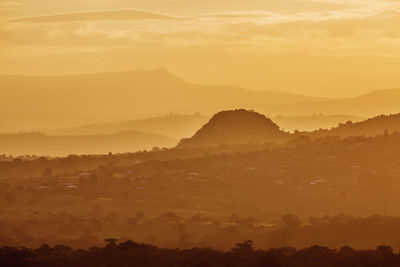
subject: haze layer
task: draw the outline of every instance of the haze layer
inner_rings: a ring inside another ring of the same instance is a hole
[[[400,78],[397,71],[400,67],[400,28],[396,26],[400,24],[399,1],[368,0],[364,1],[324,0],[310,1],[234,0],[208,1],[183,0],[169,1],[160,0],[72,1],[30,0],[8,1],[1,0],[0,5],[0,74],[64,74],[145,69],[164,67],[186,80],[196,83],[213,84],[227,84],[253,89],[281,90],[321,96],[353,96],[382,88],[395,88],[399,86]]]

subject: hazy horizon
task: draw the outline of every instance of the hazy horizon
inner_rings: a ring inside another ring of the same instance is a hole
[[[0,266],[43,267],[153,266],[168,267],[348,267],[400,267],[400,185],[400,0],[56,0],[0,0]]]
[[[75,1],[21,0],[21,1],[0,1],[0,74],[55,75],[123,71],[131,70],[165,68],[183,79],[194,83],[211,85],[229,85],[258,90],[286,91],[294,93],[328,97],[354,96],[378,89],[400,88],[400,79],[396,71],[400,68],[399,31],[395,25],[400,22],[400,3],[396,1],[343,1],[339,0],[295,1],[272,0],[232,1],[171,1],[166,4],[161,1],[106,1]]]
[[[189,84],[195,84],[201,86],[223,86],[234,87],[244,89],[251,91],[264,91],[276,93],[291,94],[295,95],[308,96],[318,98],[332,99],[349,98],[355,97],[371,93],[376,91],[385,90],[395,90],[400,89],[400,84],[399,86],[383,88],[384,87],[379,87],[368,89],[364,91],[356,92],[351,94],[333,95],[319,95],[317,91],[315,94],[309,93],[305,93],[288,90],[276,90],[273,88],[254,88],[243,86],[233,84],[228,82],[224,83],[225,82],[215,83],[202,81],[196,82],[192,81],[184,78],[164,67],[160,66],[161,67],[157,67],[145,69],[124,69],[120,70],[98,71],[89,70],[85,72],[52,73],[35,74],[23,73],[0,73],[0,78],[3,77],[73,77],[90,75],[107,74],[129,73],[146,72],[151,72],[164,71],[169,73],[173,76]],[[145,114],[141,116],[150,116],[153,114]],[[163,115],[161,114],[155,114],[158,115]]]

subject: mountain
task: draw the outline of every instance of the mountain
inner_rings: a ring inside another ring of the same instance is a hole
[[[275,123],[279,125],[281,128],[292,132],[296,130],[303,131],[312,131],[320,129],[329,129],[337,126],[341,123],[349,121],[357,122],[360,121],[365,120],[365,118],[357,116],[351,115],[331,115],[316,114],[308,116],[277,116],[272,119]]]
[[[4,123],[27,129],[38,128],[59,128],[68,127],[72,125],[85,124],[96,122],[114,121],[120,118],[136,114],[151,115],[174,113],[189,113],[200,112],[204,114],[212,114],[220,110],[242,107],[262,110],[268,112],[269,106],[319,100],[320,98],[284,93],[280,93],[268,91],[255,91],[229,86],[211,86],[190,84],[163,69],[148,71],[131,71],[58,76],[0,76],[0,120]],[[35,117],[31,114],[41,114]],[[64,121],[68,125],[61,125]]]
[[[390,134],[396,131],[400,131],[400,113],[398,114],[386,115],[382,115],[359,122],[354,123],[350,121],[341,124],[337,127],[330,130],[319,130],[306,134],[314,138],[318,137],[329,136],[338,136],[342,137],[357,136],[374,136],[383,134],[386,132]]]
[[[149,71],[134,71],[55,76],[26,76],[0,75],[0,122],[9,124],[21,129],[45,129],[64,128],[79,125],[127,120],[127,118],[157,116],[161,114],[175,113],[188,114],[198,112],[205,114],[213,114],[221,110],[230,110],[239,108],[254,109],[270,116],[308,116],[314,113],[322,113],[327,115],[346,114],[368,117],[384,114],[396,113],[400,112],[400,89],[378,90],[358,97],[329,99],[271,91],[256,91],[230,86],[197,85],[189,83],[163,69],[158,69]]]
[[[208,121],[210,117],[197,113],[187,115],[181,114],[170,114],[163,116],[158,116],[141,119],[89,124],[72,127],[49,129],[39,129],[40,131],[50,135],[84,135],[111,134],[123,131],[135,130],[150,133],[163,135],[178,139],[191,136],[202,126]],[[360,121],[364,118],[350,115],[314,115],[308,116],[275,116],[272,120],[282,128],[288,131],[310,131],[335,127],[340,123],[350,121]]]
[[[64,156],[70,154],[103,154],[111,152],[116,153],[133,152],[145,149],[151,149],[156,146],[161,147],[171,147],[177,144],[176,140],[163,136],[133,131],[128,131],[110,135],[98,135],[60,136],[51,136],[40,133],[1,134],[0,135],[0,154],[4,154],[16,156],[23,155]]]
[[[179,139],[193,135],[194,132],[207,122],[210,117],[197,113],[189,115],[172,114],[168,115],[135,120],[129,120],[104,123],[90,124],[67,128],[61,128],[44,130],[45,134],[56,135],[84,135],[107,134],[111,134],[123,131],[130,131],[134,130],[149,133],[158,134],[174,138]]]
[[[33,154],[37,155],[60,156],[70,154],[102,154],[110,152],[117,153],[131,152],[156,147],[174,147],[177,143],[176,139],[156,134],[146,133],[139,131],[127,131],[113,132],[121,129],[136,128],[162,130],[171,134],[187,130],[187,134],[197,125],[202,124],[206,117],[199,114],[192,115],[175,115],[115,123],[95,125],[89,125],[75,128],[58,130],[60,135],[36,133],[0,134],[0,154],[20,155]],[[195,147],[211,147],[226,144],[271,143],[284,143],[302,135],[308,136],[313,139],[328,136],[338,136],[342,137],[357,136],[375,136],[400,130],[400,114],[388,115],[382,115],[359,122],[344,121],[336,128],[290,134],[281,130],[279,126],[266,116],[251,110],[240,109],[236,110],[222,111],[216,114],[194,134],[191,138],[181,139],[176,148]],[[185,121],[194,123],[185,128]],[[96,131],[102,131],[102,134],[97,134]]]
[[[307,115],[315,113],[332,114],[350,114],[367,117],[376,116],[380,114],[392,114],[400,112],[400,89],[383,89],[381,90],[377,90],[360,96],[348,98],[324,99],[278,105],[271,110],[273,113],[284,114],[288,116],[292,116]]]
[[[273,143],[287,141],[290,135],[280,130],[279,127],[263,115],[257,112],[241,109],[237,110],[223,111],[216,114],[211,118],[209,122],[202,127],[193,137],[181,140],[178,147],[199,147],[216,146],[220,144],[236,144],[259,143]]]
[[[263,115],[254,111],[242,109],[238,110],[223,111],[216,114],[191,138],[183,139],[178,144],[177,148],[188,147],[206,147],[217,146],[223,144],[237,144],[260,143],[284,143],[294,139],[300,135],[304,135],[313,138],[318,138],[328,136],[337,136],[341,137],[358,136],[374,136],[383,134],[386,132],[390,134],[396,131],[400,131],[400,114],[388,115],[382,115],[369,119],[358,122],[344,121],[337,127],[329,129],[322,129],[311,132],[303,132],[290,134],[279,129],[281,128],[271,120]],[[346,119],[350,116],[344,116]]]

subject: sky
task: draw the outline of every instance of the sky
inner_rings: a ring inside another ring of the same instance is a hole
[[[400,88],[400,0],[364,0],[360,1],[326,0],[304,1],[262,0],[59,0],[0,0],[0,74],[53,75],[164,68],[187,81],[202,84],[226,84],[257,90],[271,90],[330,97],[354,96],[378,89]]]

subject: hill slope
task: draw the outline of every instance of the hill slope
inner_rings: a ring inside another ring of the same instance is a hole
[[[15,156],[25,155],[62,156],[70,154],[105,154],[109,152],[116,153],[133,152],[145,149],[150,149],[156,146],[163,147],[171,147],[176,145],[176,140],[163,136],[131,131],[108,135],[91,135],[69,136],[50,136],[39,133],[0,134],[0,153]]]
[[[146,116],[170,113],[189,113],[200,112],[206,114],[212,114],[221,110],[240,108],[255,109],[270,115],[299,116],[308,116],[314,113],[322,113],[327,115],[340,114],[347,114],[368,117],[384,114],[400,112],[400,89],[378,90],[358,97],[330,99],[269,91],[255,91],[229,86],[210,86],[190,84],[163,69],[149,71],[131,71],[59,76],[0,76],[0,122],[22,129],[53,128],[63,128],[75,125],[109,121],[123,120],[134,115]]]
[[[11,124],[17,127],[29,129],[36,128],[64,127],[72,125],[115,120],[131,115],[141,114],[145,115],[174,113],[214,113],[220,110],[240,107],[255,108],[313,100],[317,98],[286,93],[279,93],[267,91],[254,91],[228,86],[208,86],[189,84],[163,69],[149,71],[136,71],[59,76],[0,76],[0,122],[7,124]],[[69,125],[53,125],[67,120]],[[16,119],[15,112],[26,112]],[[41,116],[30,116],[35,113]]]
[[[216,114],[211,118],[209,122],[202,127],[194,136],[188,139],[182,139],[177,147],[194,147],[215,146],[221,144],[244,144],[251,143],[284,142],[289,138],[289,134],[281,131],[277,125],[263,115],[257,112],[241,109],[239,110],[223,111]]]
[[[331,114],[350,114],[367,117],[376,116],[380,114],[391,114],[400,112],[400,89],[383,89],[381,90],[377,90],[360,96],[349,98],[328,99],[316,100],[295,103],[283,104],[273,108],[273,112],[280,114],[292,115],[293,116],[307,115],[315,113]]]
[[[337,126],[341,123],[349,121],[358,122],[366,119],[358,116],[348,115],[327,115],[317,114],[319,115],[314,114],[309,116],[277,116],[273,118],[273,121],[278,124],[281,128],[292,132],[296,130],[303,131],[312,131],[320,129],[329,129]]]
[[[382,115],[359,122],[353,123],[350,121],[346,123],[343,123],[337,127],[330,130],[319,130],[308,134],[309,136],[314,138],[318,137],[327,136],[338,136],[342,137],[357,136],[374,136],[384,134],[385,132],[392,133],[396,131],[400,131],[400,113],[398,114],[386,115]]]
[[[91,124],[68,128],[63,128],[44,130],[45,133],[53,135],[82,135],[105,134],[111,134],[124,131],[132,131],[132,130],[155,134],[158,134],[178,139],[190,136],[205,123],[207,122],[208,117],[197,113],[190,115],[180,115],[176,114],[157,117],[153,117],[144,119],[120,121],[114,122]]]
[[[220,112],[214,115],[209,122],[202,127],[193,137],[186,139],[182,139],[177,147],[200,147],[217,146],[221,144],[237,144],[260,143],[284,143],[301,135],[305,135],[314,138],[329,136],[349,137],[350,136],[373,136],[380,135],[386,132],[391,133],[395,131],[400,131],[400,114],[390,115],[382,115],[362,121],[354,123],[350,121],[344,123],[340,123],[338,127],[330,129],[323,129],[311,132],[303,132],[292,134],[282,131],[279,126],[263,115],[257,112],[240,109]]]

